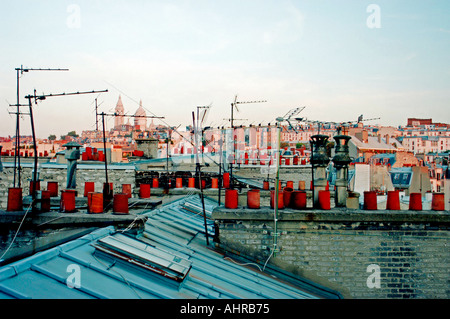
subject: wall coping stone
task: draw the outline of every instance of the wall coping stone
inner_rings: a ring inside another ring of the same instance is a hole
[[[309,221],[332,222],[416,222],[420,223],[425,222],[429,222],[450,224],[450,211],[414,211],[402,210],[398,211],[386,210],[379,210],[375,211],[365,210],[355,210],[344,208],[334,208],[327,211],[323,211],[314,209],[304,210],[295,210],[286,208],[278,211],[278,221]],[[246,208],[228,209],[221,206],[214,209],[212,213],[212,218],[216,220],[243,220],[270,221],[274,221],[274,210],[268,207],[262,207],[258,210]]]

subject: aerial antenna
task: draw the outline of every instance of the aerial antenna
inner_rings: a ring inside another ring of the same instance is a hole
[[[104,103],[102,101],[99,105],[97,102],[98,98],[98,95],[95,99],[95,106],[96,122],[95,120],[96,131],[98,131],[98,115],[99,115],[98,111],[98,107],[102,104]]]
[[[196,160],[198,161],[198,140],[200,137],[201,141],[200,140],[202,146],[203,144],[203,130],[202,128],[203,124],[206,120],[209,114],[210,109],[212,105],[212,103],[211,103],[207,106],[197,106],[197,116],[196,125],[194,122],[194,128],[195,136],[194,134],[196,146],[196,152],[197,156]],[[203,148],[201,148],[202,150],[202,160],[203,158]],[[201,112],[199,111],[202,110]]]
[[[165,117],[156,116],[152,116],[136,115],[129,115],[123,114],[125,115],[120,115],[116,112],[114,113],[105,113],[105,116],[119,116],[123,117],[138,118],[151,118],[164,119]]]
[[[198,151],[198,137],[197,139],[199,129],[198,124],[199,126],[198,119],[199,109],[202,108],[209,108],[209,106],[205,107],[202,107],[198,106],[197,109],[197,120],[196,122],[194,110],[192,113],[192,117],[194,130],[195,143],[196,163],[196,172],[198,176],[198,180],[200,191],[200,196],[202,204],[204,221],[205,232],[206,240],[207,245],[209,245],[209,242],[207,226],[206,213],[205,209],[204,196],[201,175],[201,166],[199,162]],[[200,133],[201,131],[201,126],[200,128]]]
[[[207,106],[203,106],[197,107],[203,109],[201,116],[201,120],[200,122],[201,124],[205,123],[207,119],[210,112],[210,110],[212,106],[212,102]]]
[[[234,100],[231,104],[231,119],[230,117],[231,124],[231,128],[234,128],[234,108],[236,108],[236,111],[239,112],[239,110],[237,106],[238,104],[242,104],[259,103],[263,103],[267,102],[266,100],[256,101],[237,101],[237,95],[235,95],[235,99]]]
[[[237,106],[239,104],[262,103],[268,102],[266,100],[256,101],[239,101],[237,100],[238,96],[236,93],[234,100],[231,104],[231,116],[230,120],[231,124],[231,128],[233,129],[233,150],[234,155],[236,152],[236,148],[235,150],[236,143],[234,143],[234,108],[236,108],[236,111],[239,112],[239,110]],[[233,173],[233,165],[232,161],[229,163],[230,167],[230,187],[232,190],[234,186]]]
[[[37,168],[38,160],[37,151],[36,136],[35,132],[33,115],[32,106],[32,101],[34,98],[34,102],[36,105],[38,101],[46,100],[47,97],[64,96],[95,93],[102,92],[108,92],[108,90],[96,91],[77,92],[69,93],[46,94],[38,95],[36,94],[36,90],[34,90],[34,94],[25,96],[26,99],[28,99],[29,112],[31,125],[33,142],[34,156],[34,166],[33,179],[33,183],[37,183]],[[32,194],[32,210],[35,211],[35,202],[36,194],[35,190]],[[34,189],[36,190],[36,186]]]
[[[291,123],[290,120],[293,116],[297,115],[306,108],[305,106],[303,107],[298,107],[293,109],[286,113],[286,115],[282,117],[277,117],[276,120],[279,124],[280,123],[285,121],[289,123],[290,128],[294,130],[295,133],[298,133],[295,128]]]
[[[69,69],[57,68],[24,68],[22,64],[19,68],[15,68],[16,72],[17,100],[17,105],[9,105],[12,106],[17,106],[16,119],[16,136],[14,164],[14,172],[13,183],[16,188],[16,171],[17,173],[18,187],[21,188],[20,167],[20,115],[25,114],[20,112],[20,106],[27,106],[27,104],[23,105],[20,104],[20,85],[19,80],[24,73],[31,71],[69,71]]]
[[[276,156],[276,175],[275,182],[274,207],[274,237],[273,252],[274,256],[279,251],[278,246],[277,234],[278,220],[278,205],[279,197],[278,195],[280,191],[279,186],[279,173],[280,167],[281,149],[280,145],[281,137],[281,127],[276,124],[277,136],[277,150],[278,156]],[[296,115],[302,111],[305,107],[300,108],[296,108],[291,110],[283,117],[276,117],[277,124],[282,122],[287,121],[292,128],[292,126],[289,120],[292,116]]]

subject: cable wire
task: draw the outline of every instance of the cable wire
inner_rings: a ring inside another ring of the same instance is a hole
[[[115,261],[109,266],[104,263],[98,259],[95,255],[96,254],[92,254],[92,255],[98,262],[104,266],[105,266],[107,271],[111,270],[118,274],[118,275],[122,277],[123,281],[129,286],[138,297],[139,299],[143,299],[142,298],[134,288],[128,281],[121,273],[114,269],[111,268],[115,265],[116,261]]]
[[[0,258],[0,262],[3,258],[7,253],[12,246],[17,236],[24,221],[29,211],[32,206],[34,201],[33,200],[30,204],[30,205],[26,211],[18,228],[8,248],[7,249]]]

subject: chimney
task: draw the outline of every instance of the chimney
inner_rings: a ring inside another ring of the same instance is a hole
[[[386,143],[387,144],[389,144],[389,140],[390,138],[389,134],[387,134],[385,135]]]
[[[379,133],[378,138],[378,143],[381,143],[381,136]]]
[[[359,139],[360,141],[364,143],[368,143],[368,132],[364,130],[360,132],[356,132],[355,134],[355,137]]]
[[[362,139],[364,143],[368,143],[368,132],[365,130],[363,130],[362,133]]]

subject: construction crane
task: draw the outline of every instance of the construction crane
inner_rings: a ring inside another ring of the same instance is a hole
[[[356,121],[344,121],[340,122],[326,121],[309,120],[306,118],[295,118],[296,121],[311,124],[317,124],[318,126],[318,131],[320,134],[320,128],[325,124],[334,125],[337,127],[337,131],[340,132],[344,126],[356,123],[358,123],[367,121],[371,121],[380,119],[380,117],[377,118],[363,119],[363,115],[361,114]]]

